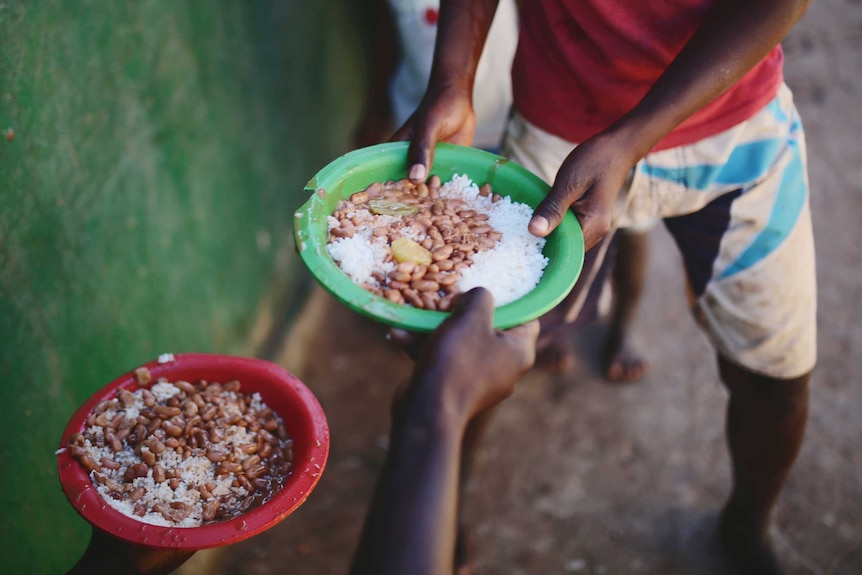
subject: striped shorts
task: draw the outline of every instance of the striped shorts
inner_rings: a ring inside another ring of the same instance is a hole
[[[618,201],[613,227],[643,229],[662,219],[680,250],[689,284],[693,313],[718,351],[729,360],[752,371],[775,378],[795,378],[812,370],[816,357],[816,288],[814,247],[809,204],[804,132],[789,89],[783,85],[775,99],[750,119],[726,131],[693,144],[648,154],[634,167]],[[514,114],[508,126],[502,153],[552,183],[559,167],[575,145],[548,133]],[[580,281],[588,284],[596,274],[585,268]],[[589,292],[590,285],[579,285],[575,291]],[[600,267],[602,255],[593,258]]]

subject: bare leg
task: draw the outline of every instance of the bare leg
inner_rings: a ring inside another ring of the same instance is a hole
[[[574,330],[594,320],[597,316],[598,304],[603,286],[610,272],[618,233],[606,237],[601,244],[586,252],[582,271],[574,287],[564,300],[549,312],[540,318],[541,332],[537,345],[536,367],[549,372],[564,373],[571,371],[575,365],[575,351],[570,337]]]
[[[776,575],[782,572],[769,544],[768,529],[773,508],[801,446],[807,418],[810,373],[796,379],[786,380],[775,379],[753,373],[719,357],[719,366],[721,377],[730,393],[727,415],[727,437],[733,468],[733,490],[722,512],[720,527],[720,535],[728,553],[741,573],[764,575]]]
[[[618,232],[617,247],[612,276],[614,296],[610,327],[604,346],[602,359],[607,379],[616,382],[633,382],[642,379],[647,369],[647,363],[629,341],[631,325],[638,308],[643,288],[649,248],[648,232],[622,230]]]

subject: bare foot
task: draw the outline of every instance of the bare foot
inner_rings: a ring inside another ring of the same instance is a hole
[[[625,383],[639,382],[645,376],[648,369],[648,363],[637,350],[628,343],[627,338],[618,331],[612,329],[605,342],[602,358],[606,377],[610,382]]]
[[[770,543],[768,534],[759,529],[750,522],[745,522],[734,517],[725,509],[722,513],[719,525],[719,537],[724,551],[734,568],[734,572],[740,575],[780,575],[784,573]]]
[[[575,368],[577,363],[573,346],[570,341],[563,339],[564,340],[551,341],[537,350],[536,356],[535,367],[540,370],[554,374],[564,374],[571,373]]]

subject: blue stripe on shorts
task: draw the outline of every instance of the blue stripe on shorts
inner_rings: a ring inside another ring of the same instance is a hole
[[[791,158],[782,175],[778,190],[769,219],[764,229],[757,234],[748,248],[740,254],[738,258],[721,273],[718,279],[729,277],[753,266],[765,258],[784,241],[793,229],[805,205],[808,193],[806,178],[798,141],[792,138],[788,143],[791,150]]]

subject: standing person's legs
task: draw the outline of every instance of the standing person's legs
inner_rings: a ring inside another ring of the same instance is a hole
[[[709,146],[684,151],[696,161],[675,173],[713,176],[715,182],[751,182],[718,196],[694,213],[664,219],[683,257],[695,315],[718,351],[720,376],[729,392],[726,431],[733,472],[733,487],[721,515],[720,535],[728,553],[740,573],[778,574],[782,572],[769,544],[768,530],[773,510],[802,443],[807,418],[810,375],[816,359],[816,289],[814,247],[809,206],[804,137],[788,91],[782,90],[778,98],[741,129],[729,158],[716,168],[702,162]],[[661,169],[652,164],[646,168],[657,174]],[[701,193],[712,188],[703,186],[692,193]]]
[[[630,340],[632,324],[638,310],[644,283],[649,253],[649,244],[648,231],[639,229],[623,229],[617,232],[617,248],[613,263],[612,285],[613,289],[613,301],[609,328],[602,354],[603,366],[607,379],[614,382],[633,382],[642,379],[647,369],[647,362],[633,346]]]
[[[740,194],[732,191],[697,214],[665,220],[683,253],[691,289],[696,298],[695,314],[719,350],[718,361],[720,376],[729,393],[726,422],[726,432],[733,473],[733,486],[721,516],[720,537],[740,573],[776,575],[782,572],[770,546],[768,530],[773,509],[801,445],[807,418],[810,374],[814,363],[815,330],[814,326],[815,300],[813,253],[809,215],[805,207],[797,224],[782,245],[750,269],[703,284],[704,274],[715,269],[713,260],[701,256],[720,249],[726,242],[709,240],[712,230],[723,225],[721,213],[729,214]]]
[[[807,419],[810,372],[800,377],[791,379],[779,379],[757,374],[733,363],[719,355],[720,374],[730,394],[727,412],[726,430],[733,471],[733,489],[721,515],[720,535],[728,553],[745,573],[763,575],[780,574],[781,570],[769,544],[768,532],[773,508],[801,446]]]
[[[815,297],[813,243],[807,204],[802,207],[797,220],[777,248],[759,253],[764,257],[745,269],[738,269],[746,251],[726,258],[735,242],[718,232],[723,229],[740,231],[731,213],[747,201],[742,190],[721,196],[696,214],[666,219],[666,225],[680,247],[686,268],[696,316],[718,349],[719,375],[729,392],[726,431],[733,472],[733,488],[721,515],[720,535],[728,553],[741,573],[774,575],[782,572],[770,547],[768,531],[772,511],[801,445],[807,419],[809,384],[815,351]],[[755,246],[770,234],[757,233],[752,242],[742,242],[738,245]]]

